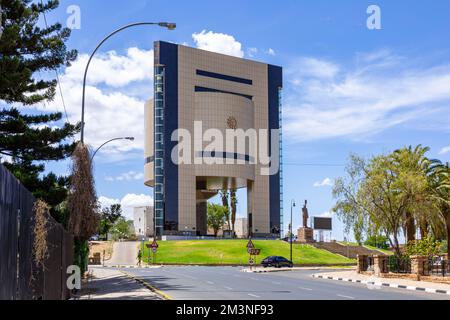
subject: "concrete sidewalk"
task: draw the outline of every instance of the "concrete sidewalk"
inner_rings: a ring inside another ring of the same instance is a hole
[[[353,270],[340,271],[318,273],[311,275],[315,278],[361,283],[366,285],[371,288],[389,287],[403,289],[420,291],[450,295],[450,285],[448,284],[439,283],[423,281],[416,281],[407,279],[391,278],[381,278],[373,276],[360,274]]]
[[[129,300],[133,299],[146,300],[161,300],[161,297],[130,277],[118,270],[107,269],[100,267],[89,267],[89,271],[92,272],[93,279],[89,281],[87,287],[83,289],[83,295],[79,298],[82,300],[90,300],[88,299],[97,300],[97,299],[104,300]]]

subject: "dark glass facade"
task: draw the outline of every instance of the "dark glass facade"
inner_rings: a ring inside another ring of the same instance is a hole
[[[163,66],[164,70],[163,85],[163,108],[157,110],[155,100],[155,118],[159,115],[163,119],[162,129],[163,133],[162,137],[163,151],[155,149],[155,170],[158,164],[162,165],[163,175],[162,186],[163,202],[160,208],[162,208],[162,219],[158,236],[165,234],[175,233],[178,229],[178,168],[176,164],[171,161],[171,152],[178,142],[170,140],[172,132],[178,129],[178,45],[161,41],[155,43],[155,53],[154,66]],[[155,131],[154,141],[161,137],[156,135],[157,127],[155,126]],[[156,207],[156,186],[154,189],[155,209]],[[155,186],[156,184],[156,171],[155,173]],[[164,150],[170,150],[165,153]],[[159,158],[158,163],[156,159]]]
[[[156,64],[154,72],[154,150],[155,154],[154,159],[154,175],[155,179],[154,190],[154,209],[155,235],[160,237],[163,233],[164,225],[164,205],[165,201],[164,192],[164,77],[164,66]]]
[[[269,129],[280,129],[280,113],[279,115],[280,90],[282,87],[282,68],[278,66],[268,65],[268,99],[269,107],[268,105],[269,119]],[[280,192],[281,187],[280,182],[280,172],[282,164],[279,162],[280,168],[277,174],[270,176],[270,217],[270,232],[274,234],[280,233],[282,220],[281,217],[282,213],[280,210],[282,200]],[[269,149],[270,153],[273,154],[274,150]],[[278,150],[281,154],[281,150]]]

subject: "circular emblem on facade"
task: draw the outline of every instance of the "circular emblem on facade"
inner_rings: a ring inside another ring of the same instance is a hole
[[[227,125],[229,129],[231,129],[235,130],[237,127],[237,121],[235,117],[233,116],[229,116],[231,117],[228,117],[227,121]]]

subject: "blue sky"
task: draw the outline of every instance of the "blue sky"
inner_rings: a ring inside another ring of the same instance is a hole
[[[67,47],[79,50],[79,60],[70,68],[61,70],[63,91],[70,121],[79,120],[81,74],[86,58],[101,38],[119,26],[136,21],[174,21],[178,26],[175,31],[145,27],[134,28],[117,35],[103,46],[88,75],[86,141],[96,147],[103,141],[117,136],[132,135],[137,137],[136,142],[121,142],[111,145],[95,157],[95,174],[98,194],[107,203],[118,201],[129,207],[148,201],[151,193],[142,182],[143,162],[143,102],[152,96],[152,48],[154,40],[164,40],[231,54],[283,66],[284,72],[283,108],[284,112],[284,184],[285,222],[288,216],[290,199],[295,199],[298,205],[294,212],[294,227],[300,225],[300,205],[307,198],[311,215],[327,215],[333,205],[330,181],[343,174],[343,167],[350,152],[366,156],[387,152],[406,145],[424,144],[431,147],[430,156],[450,162],[450,123],[450,2],[446,1],[254,1],[62,1],[58,10],[49,14],[47,20],[65,23],[69,15],[66,11],[70,5],[78,5],[81,11],[81,29],[73,31]],[[381,30],[368,30],[366,8],[373,3],[381,8]],[[58,96],[52,104],[35,107],[41,110],[62,110]],[[68,161],[47,166],[59,173],[67,173]],[[334,237],[342,239],[342,227],[334,216]],[[239,213],[245,214],[244,196],[240,193]]]

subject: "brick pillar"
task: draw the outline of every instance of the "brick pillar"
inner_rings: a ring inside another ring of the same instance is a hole
[[[417,256],[411,256],[411,272],[412,274],[416,274],[419,277],[423,275],[424,275],[425,268],[427,268],[427,262],[428,258],[425,256],[419,256],[415,255]]]
[[[379,276],[384,273],[388,273],[387,262],[387,258],[389,258],[385,255],[375,255],[373,256],[374,260],[374,274],[375,276]]]
[[[366,271],[367,269],[367,263],[366,265],[367,257],[369,256],[365,255],[359,255],[358,253],[357,258],[357,273],[361,273],[362,271]]]

